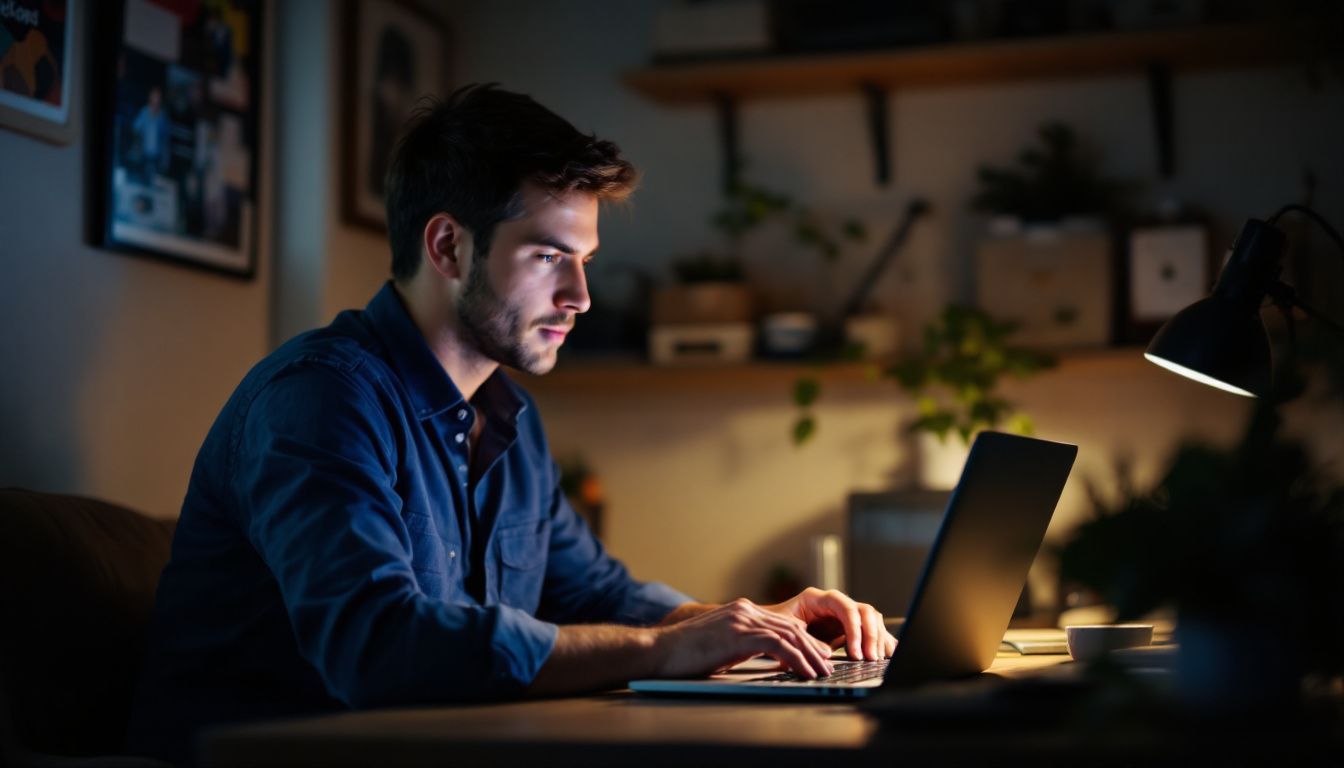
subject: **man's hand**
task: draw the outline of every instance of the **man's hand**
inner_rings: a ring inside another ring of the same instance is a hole
[[[775,605],[765,606],[766,610],[792,617],[805,623],[810,632],[837,648],[842,638],[850,660],[874,660],[889,657],[895,650],[896,640],[885,628],[882,615],[871,605],[857,602],[837,590],[824,591],[814,588],[808,588],[793,598]]]
[[[831,674],[834,666],[828,661],[831,649],[829,645],[809,634],[806,622],[783,611],[769,610],[746,599],[739,599],[656,629],[654,642],[655,656],[658,660],[656,674],[660,677],[690,677],[720,671],[759,654],[773,658],[802,677],[811,679]]]
[[[881,615],[870,605],[857,603],[840,592],[808,589],[786,602],[764,607],[743,599],[716,606],[690,602],[672,611],[659,626],[646,628],[605,625],[561,626],[554,648],[529,689],[532,695],[551,695],[609,688],[639,677],[696,677],[720,671],[760,654],[771,657],[803,678],[813,679],[831,674],[835,670],[829,659],[832,646],[843,639],[851,660],[880,659],[893,653],[897,642],[885,629]]]

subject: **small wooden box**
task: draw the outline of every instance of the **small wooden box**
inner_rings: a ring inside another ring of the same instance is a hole
[[[750,359],[754,340],[753,326],[748,323],[723,323],[719,324],[683,324],[651,327],[649,338],[649,354],[653,364],[664,366],[702,365],[718,365],[744,363]]]

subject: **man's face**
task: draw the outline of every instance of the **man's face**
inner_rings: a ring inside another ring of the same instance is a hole
[[[484,260],[474,255],[456,308],[460,324],[483,355],[497,362],[538,376],[554,368],[558,351],[578,314],[588,310],[590,302],[584,269],[598,245],[597,223],[598,201],[592,194],[574,192],[558,197],[532,184],[522,186],[525,215],[497,225],[489,254]]]

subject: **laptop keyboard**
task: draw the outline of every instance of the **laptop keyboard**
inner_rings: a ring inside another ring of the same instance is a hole
[[[872,679],[882,677],[889,661],[888,659],[868,661],[841,661],[835,663],[835,670],[832,675],[816,679],[809,679],[801,677],[792,672],[784,672],[764,677],[751,679],[751,683],[809,685],[850,685]]]

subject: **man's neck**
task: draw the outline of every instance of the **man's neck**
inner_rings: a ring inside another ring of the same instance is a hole
[[[424,288],[413,283],[407,284],[393,283],[394,287],[433,354],[465,399],[470,401],[480,387],[498,368],[498,363],[480,353],[465,335],[448,301],[428,295]]]

